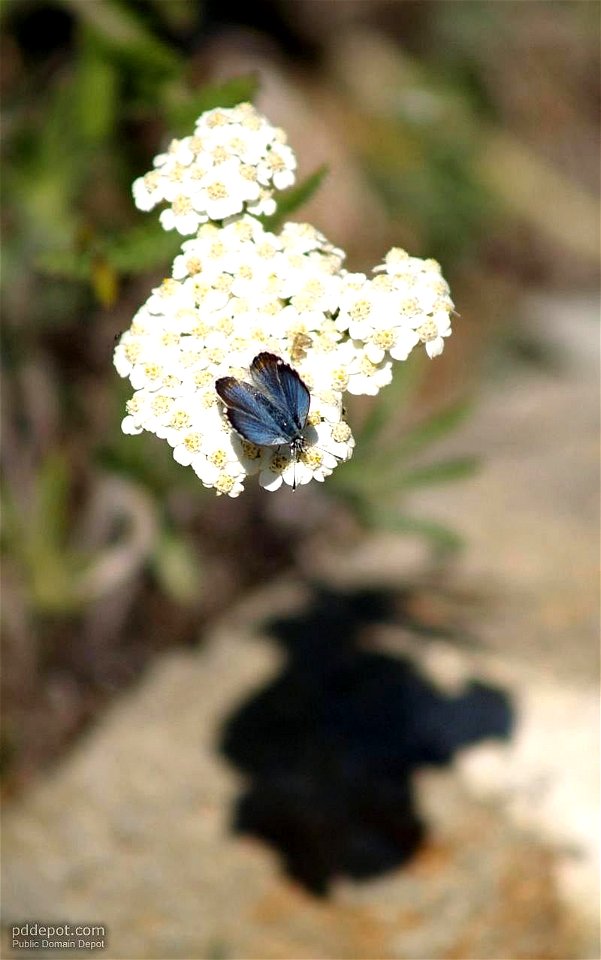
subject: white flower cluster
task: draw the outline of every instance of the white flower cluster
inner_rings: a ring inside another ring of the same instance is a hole
[[[248,105],[243,104],[233,110],[211,111],[197,122],[203,146],[192,148],[187,137],[155,161],[158,187],[144,178],[134,184],[134,195],[150,206],[165,198],[173,204],[160,215],[165,227],[193,233],[173,262],[172,275],[154,290],[116,346],[114,361],[119,375],[128,377],[134,389],[121,429],[133,435],[147,430],[170,443],[176,462],[191,466],[203,484],[222,494],[238,496],[247,476],[258,475],[259,484],[269,490],[323,479],[352,454],[355,440],[344,418],[343,394],[374,395],[392,379],[392,360],[404,360],[420,341],[432,358],[442,352],[454,306],[437,262],[415,258],[393,248],[371,278],[344,270],[344,254],[309,224],[287,223],[278,234],[267,231],[255,215],[265,196],[251,204],[242,189],[231,189],[232,205],[215,208],[198,194],[198,181],[185,173],[209,147],[214,161],[213,173],[233,160],[232,168],[253,163],[262,191],[289,185],[295,165],[294,154],[283,146],[283,137]],[[294,367],[311,394],[311,403],[298,458],[286,447],[256,446],[232,429],[215,387],[216,380],[227,375],[248,382],[251,362],[260,352],[272,353]],[[182,222],[167,184],[174,169],[193,211],[194,222]],[[277,150],[282,169],[264,159]]]
[[[445,338],[451,334],[451,314],[454,310],[447,282],[442,277],[440,265],[433,259],[423,260],[410,256],[401,248],[392,248],[386,256],[383,264],[374,268],[375,278],[369,279],[363,274],[346,274],[343,281],[339,313],[336,319],[336,328],[347,333],[354,342],[361,342],[366,356],[373,364],[379,364],[388,353],[393,360],[406,360],[413,348],[421,341],[431,359],[443,352]]]
[[[283,190],[295,183],[296,157],[286,142],[286,132],[272,126],[249,102],[230,109],[214,109],[203,114],[197,121],[194,135],[171,141],[166,152],[155,157],[153,170],[133,183],[134,200],[139,209],[147,211],[166,201],[170,206],[160,214],[160,221],[166,230],[176,229],[181,235],[194,235],[201,224],[210,221],[220,221],[246,211],[258,216],[276,212],[273,190]]]

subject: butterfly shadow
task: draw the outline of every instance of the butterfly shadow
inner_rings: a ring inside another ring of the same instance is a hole
[[[427,832],[412,789],[412,773],[421,767],[447,765],[460,748],[487,738],[509,738],[514,714],[506,693],[481,682],[473,682],[458,696],[445,695],[419,673],[409,659],[361,648],[361,634],[370,624],[400,622],[392,595],[374,591],[343,594],[316,588],[310,608],[304,614],[270,623],[267,630],[286,650],[287,658],[280,675],[241,706],[224,724],[220,748],[224,756],[247,777],[247,786],[237,802],[233,818],[233,830],[261,838],[279,851],[287,873],[317,895],[326,895],[333,877],[344,876],[360,879],[376,876],[402,864],[416,851]]]

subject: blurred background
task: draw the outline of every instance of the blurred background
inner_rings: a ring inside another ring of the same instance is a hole
[[[205,0],[10,0],[1,7],[3,141],[2,785],[9,809],[5,830],[5,921],[58,918],[107,923],[112,957],[598,957],[596,832],[598,821],[598,542],[599,5],[592,2],[430,2],[426,0]],[[441,261],[460,315],[441,359],[412,356],[378,399],[358,398],[348,413],[358,441],[355,458],[320,488],[215,499],[155,436],[123,437],[119,427],[129,390],[111,366],[114,341],[167,270],[180,241],[132,206],[130,186],[173,135],[186,135],[202,110],[250,99],[289,135],[306,188],[290,198],[290,217],[311,222],[348,253],[348,268],[369,271],[392,245]]]

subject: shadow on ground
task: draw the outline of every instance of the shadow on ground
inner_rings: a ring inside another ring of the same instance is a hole
[[[421,766],[449,764],[458,749],[486,738],[509,738],[514,714],[507,694],[498,689],[473,681],[460,696],[446,696],[419,673],[409,659],[361,648],[365,628],[378,623],[400,623],[394,595],[373,591],[344,594],[316,589],[310,607],[302,615],[272,622],[267,628],[288,653],[280,676],[246,702],[225,724],[220,750],[248,778],[248,786],[235,807],[234,830],[262,838],[279,850],[288,873],[317,895],[325,895],[333,878],[343,875],[358,879],[376,876],[405,862],[417,850],[426,832],[412,789],[412,773]]]

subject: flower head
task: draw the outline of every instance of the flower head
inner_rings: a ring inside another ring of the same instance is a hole
[[[191,468],[205,487],[236,498],[250,476],[267,490],[325,480],[339,464],[351,457],[355,442],[344,415],[343,395],[375,395],[392,380],[394,361],[404,361],[421,341],[430,357],[439,356],[451,331],[452,300],[437,261],[417,259],[394,247],[370,276],[344,270],[345,254],[310,224],[286,223],[278,234],[268,231],[256,217],[276,211],[275,193],[294,183],[296,160],[283,131],[274,127],[248,103],[233,108],[212,110],[199,117],[193,135],[172,141],[167,150],[155,158],[153,170],[133,183],[134,201],[144,211],[166,202],[159,218],[164,228],[187,236],[167,278],[152,291],[115,348],[114,361],[118,374],[129,379],[134,390],[122,423],[122,431],[134,435],[145,430],[168,442],[178,463]],[[293,367],[309,393],[310,401],[302,429],[286,443],[258,445],[233,427],[215,383],[225,377],[248,383],[256,356],[266,351]]]
[[[165,230],[176,230],[183,235],[194,235],[201,224],[210,221],[221,221],[247,210],[256,214],[270,214],[276,211],[272,193],[290,186],[295,182],[296,159],[281,130],[272,126],[251,104],[243,103],[234,108],[210,110],[198,119],[193,135],[172,141],[165,152],[155,157],[153,170],[133,183],[134,200],[139,209],[150,210],[163,201],[169,205],[159,216]]]

